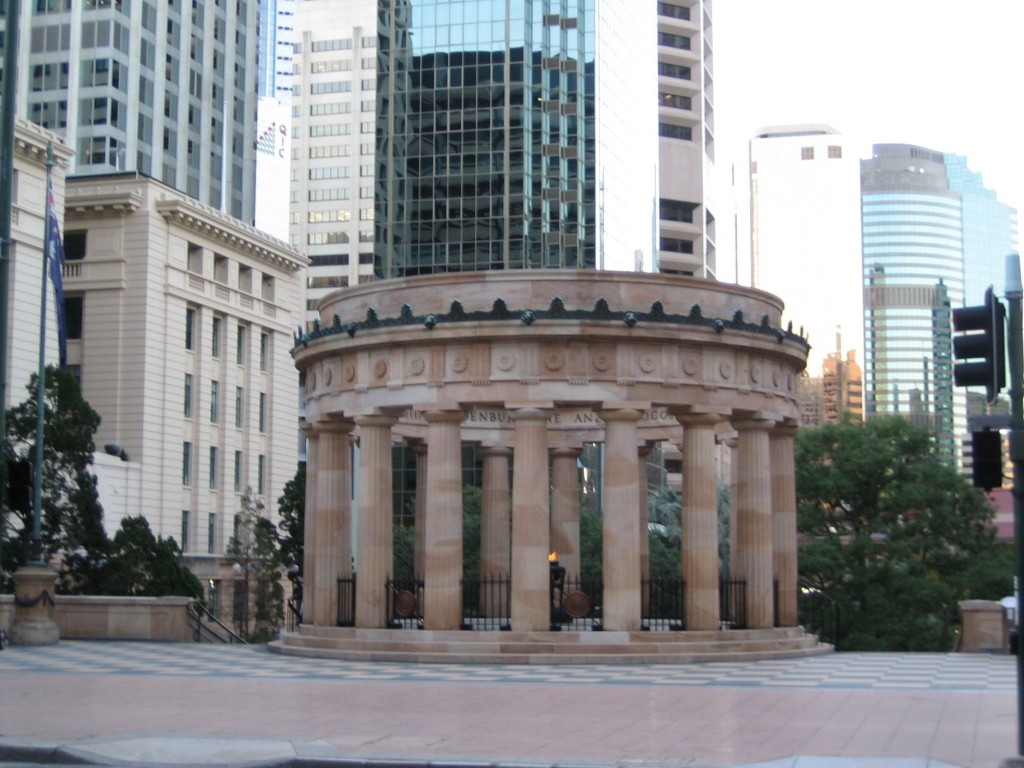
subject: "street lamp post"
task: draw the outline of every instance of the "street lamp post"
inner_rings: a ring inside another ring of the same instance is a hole
[[[1017,655],[1018,755],[1024,756],[1024,651],[1020,646],[1021,589],[1024,584],[1024,347],[1022,325],[1024,290],[1022,285],[1019,255],[1015,253],[1006,257],[1005,297],[1008,305],[1007,359],[1009,368],[1008,389],[1011,407],[1010,456],[1013,468],[1013,506],[1015,557],[1015,594],[1017,598],[1018,649]]]

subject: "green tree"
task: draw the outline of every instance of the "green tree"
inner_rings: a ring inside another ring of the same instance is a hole
[[[300,574],[303,567],[304,545],[305,492],[307,472],[304,463],[298,469],[293,479],[287,482],[278,501],[280,545],[280,557],[282,564],[291,570],[296,569]]]
[[[836,600],[840,609],[839,639],[844,650],[950,650],[954,639],[960,599],[999,599],[1012,589],[1012,565],[1007,565],[1004,548],[996,546],[992,506],[956,470],[938,458],[930,434],[894,416],[799,431],[795,448],[799,530],[801,536],[800,573],[805,582]]]
[[[45,561],[59,563],[59,590],[63,592],[95,591],[99,565],[106,559],[110,543],[102,524],[102,508],[98,500],[95,477],[89,471],[95,446],[93,436],[100,423],[100,416],[82,397],[78,381],[70,372],[49,366],[46,371],[41,520],[42,557]],[[35,461],[38,374],[33,374],[28,386],[29,398],[7,411],[6,449],[9,457]],[[0,531],[5,533],[2,568],[7,588],[11,573],[27,561],[31,553],[33,516],[30,510],[6,510],[7,519],[0,520]]]
[[[108,559],[98,571],[98,594],[137,596],[161,596],[170,595],[202,598],[202,584],[182,563],[180,550],[174,539],[154,536],[146,519],[142,516],[122,518],[120,527],[113,540]]]
[[[227,557],[234,559],[233,568],[236,573],[234,610],[233,615],[236,631],[249,641],[264,642],[272,639],[280,628],[284,613],[284,591],[280,582],[282,561],[277,527],[264,515],[265,504],[253,491],[251,487],[247,487],[240,500],[240,511],[236,516],[234,533],[226,550]]]

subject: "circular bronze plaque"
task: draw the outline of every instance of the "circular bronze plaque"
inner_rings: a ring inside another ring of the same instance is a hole
[[[577,619],[586,616],[590,608],[590,602],[588,597],[585,593],[578,591],[571,591],[565,596],[564,603],[564,608],[567,614],[572,618]]]
[[[404,590],[395,594],[394,603],[394,608],[395,614],[403,618],[408,618],[414,614],[416,606],[416,598],[414,594],[408,590]]]

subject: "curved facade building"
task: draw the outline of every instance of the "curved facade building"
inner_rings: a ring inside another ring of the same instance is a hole
[[[1003,260],[1016,242],[1015,212],[995,199],[995,194],[981,185],[980,177],[967,170],[965,159],[916,145],[875,145],[872,158],[861,164],[862,247],[865,293],[865,404],[866,416],[900,414],[935,434],[940,455],[951,461],[958,459],[958,439],[966,430],[966,404],[964,390],[953,387],[951,313],[953,308],[980,302],[985,286],[993,285],[1001,292]]]

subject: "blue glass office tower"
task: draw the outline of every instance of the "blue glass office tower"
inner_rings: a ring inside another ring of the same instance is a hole
[[[951,313],[954,307],[980,303],[987,285],[1001,286],[1004,255],[1016,249],[1015,211],[997,201],[994,193],[983,187],[979,176],[966,168],[966,159],[911,145],[875,145],[872,158],[861,162],[862,247],[865,293],[865,408],[867,416],[899,414],[934,433],[940,456],[956,462],[960,437],[966,432],[966,400],[963,390],[953,386]]]
[[[383,0],[379,1],[374,272],[380,278],[465,270],[540,268],[653,269],[657,187],[655,4],[586,0]]]

